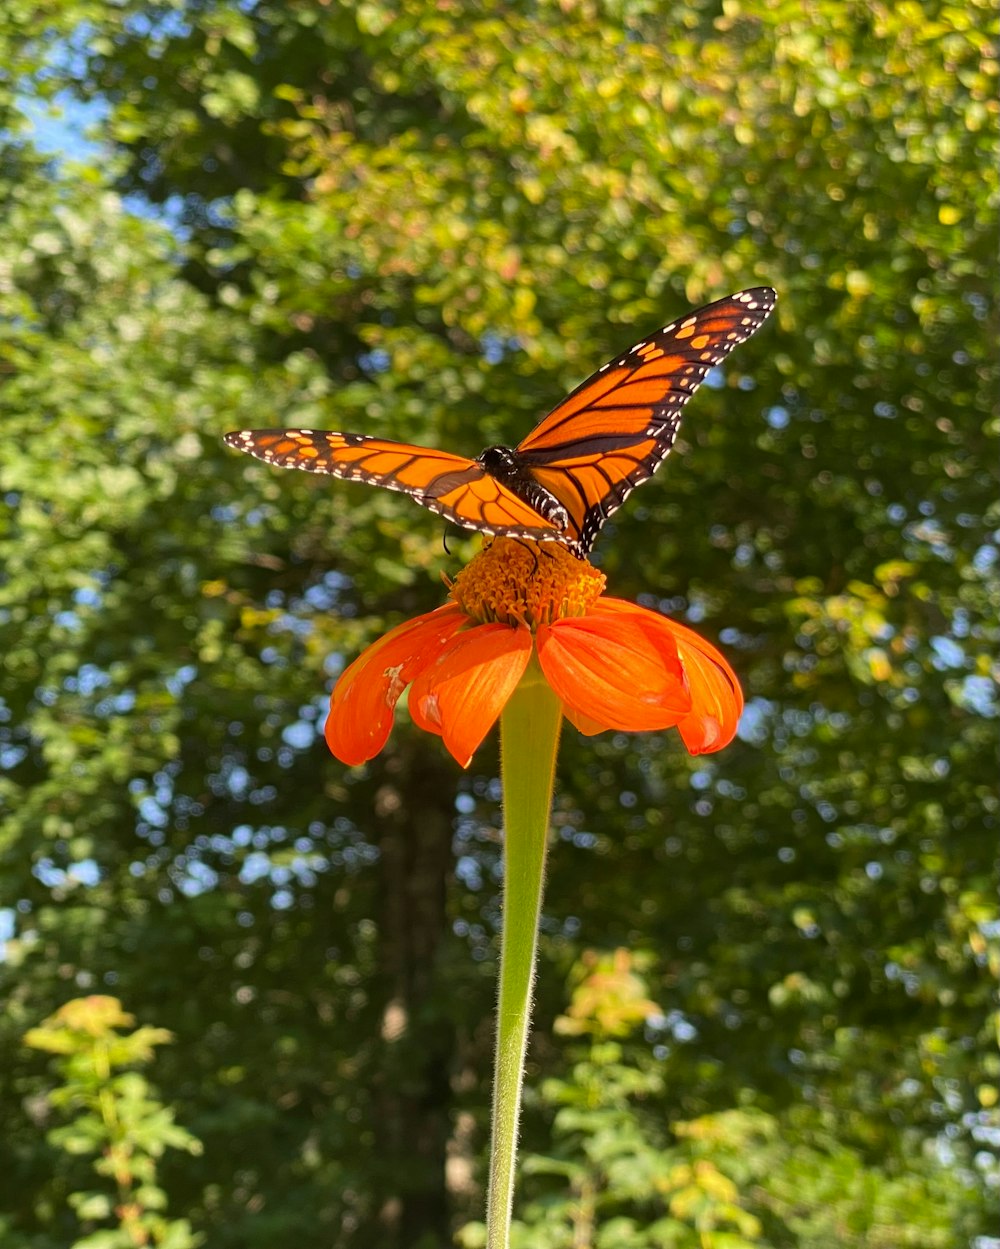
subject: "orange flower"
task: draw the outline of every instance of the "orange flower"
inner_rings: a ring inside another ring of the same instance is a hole
[[[692,755],[721,749],[733,738],[744,701],[735,674],[718,651],[693,631],[645,608],[603,596],[604,575],[557,544],[538,545],[499,537],[457,576],[446,605],[394,628],[366,650],[343,673],[334,687],[325,733],[332,754],[349,765],[360,764],[377,755],[388,738],[397,701],[409,686],[409,714],[418,727],[441,736],[448,751],[465,768],[530,665],[535,663],[562,703],[565,716],[585,735],[607,730],[641,731],[676,727]]]

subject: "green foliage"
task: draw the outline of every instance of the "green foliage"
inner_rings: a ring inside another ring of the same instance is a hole
[[[824,1135],[822,1125],[798,1107],[782,1118],[749,1105],[684,1121],[665,1123],[658,1108],[664,1089],[663,1069],[636,1031],[645,1023],[655,1028],[664,1016],[645,995],[649,985],[637,968],[654,969],[654,960],[620,950],[606,957],[587,952],[573,972],[577,982],[568,1012],[554,1021],[556,1034],[587,1037],[587,1043],[567,1046],[566,1077],[547,1079],[538,1091],[537,1105],[552,1114],[552,1151],[523,1158],[523,1196],[511,1243],[528,1249],[568,1249],[585,1244],[600,1249],[746,1249],[806,1245],[833,1249],[846,1243],[892,1249],[897,1246],[949,1246],[957,1243],[955,1196],[930,1153],[911,1159],[898,1172],[870,1166],[862,1153]],[[459,1243],[471,1249],[484,1244],[484,1225],[472,1222],[460,1232]],[[802,1146],[807,1134],[822,1143]]]
[[[760,281],[779,289],[778,315],[689,406],[677,452],[608,525],[597,550],[612,591],[684,617],[726,648],[749,694],[740,741],[719,757],[689,761],[669,735],[564,737],[529,1085],[591,1091],[611,1127],[598,1141],[558,1120],[565,1159],[602,1184],[627,1147],[731,1184],[765,1245],[881,1246],[924,1219],[920,1245],[990,1236],[1000,1067],[994,1047],[997,583],[995,425],[996,14],[984,1],[916,5],[551,3],[491,10],[465,4],[61,2],[14,6],[0,21],[0,406],[0,853],[6,957],[0,968],[0,1096],[9,1164],[0,1175],[5,1245],[57,1249],[78,1234],[31,1109],[48,1088],[20,1037],[72,995],[108,990],[177,1036],[156,1065],[164,1100],[206,1145],[197,1169],[166,1154],[157,1181],[212,1246],[434,1246],[480,1214],[498,862],[495,756],[485,747],[467,776],[402,723],[381,758],[352,774],[329,760],[316,736],[332,677],[385,625],[435,605],[473,542],[442,552],[436,519],[388,494],[271,471],[220,446],[226,428],[283,423],[388,434],[469,452],[520,436],[538,415],[612,352],[696,302]],[[560,984],[585,946],[654,951],[633,1007],[656,1000],[664,1022],[610,1036],[590,1068],[559,1032]],[[54,169],[24,143],[20,103],[69,91],[104,104],[108,158]],[[720,1189],[678,1214],[649,1181],[641,1200],[604,1187],[622,1239],[721,1208]],[[525,1115],[526,1155],[554,1159],[553,1117],[580,1108],[539,1101]],[[568,1190],[540,1172],[526,1178],[522,1220]],[[751,1237],[752,1227],[718,1220],[710,1234]]]
[[[547,1079],[540,1090],[540,1103],[555,1108],[552,1131],[555,1152],[549,1156],[530,1155],[524,1159],[524,1175],[561,1177],[565,1186],[528,1200],[515,1243],[556,1247],[591,1244],[612,1249],[656,1249],[660,1246],[688,1245],[711,1249],[749,1249],[760,1241],[760,1221],[743,1207],[737,1187],[712,1159],[668,1143],[670,1135],[656,1114],[644,1117],[643,1104],[663,1095],[662,1073],[623,1044],[642,1022],[659,1016],[657,1005],[643,996],[647,988],[626,950],[602,959],[584,955],[585,977],[575,990],[568,1014],[555,1020],[556,1033],[589,1035],[588,1045],[570,1047],[567,1079]],[[671,1132],[682,1139],[696,1125],[677,1123]]]
[[[119,1029],[131,1029],[135,1022],[115,998],[97,995],[71,1000],[23,1038],[26,1046],[59,1056],[54,1066],[62,1082],[48,1094],[48,1106],[72,1117],[70,1122],[45,1133],[50,1145],[70,1158],[93,1157],[92,1171],[106,1183],[95,1189],[66,1192],[66,1199],[82,1226],[94,1229],[73,1241],[73,1249],[122,1249],[149,1244],[168,1249],[191,1249],[203,1239],[192,1234],[188,1219],[168,1220],[162,1212],[168,1199],[157,1178],[157,1163],[167,1149],[183,1150],[196,1155],[201,1153],[200,1141],[174,1122],[173,1113],[155,1098],[147,1080],[139,1072],[121,1069],[151,1063],[154,1047],[173,1040],[169,1031],[146,1026],[123,1034]]]

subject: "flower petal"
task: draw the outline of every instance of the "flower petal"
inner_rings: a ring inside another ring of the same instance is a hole
[[[586,716],[568,704],[564,702],[563,708],[564,715],[579,732],[586,736],[593,736],[606,731],[610,727],[599,721]]]
[[[639,622],[652,642],[678,654],[687,677],[692,699],[691,711],[676,723],[688,752],[694,755],[716,751],[728,744],[734,736],[743,707],[742,691],[734,671],[718,650],[693,630],[657,613],[617,599],[604,598],[594,608],[612,615],[627,614]]]
[[[723,656],[710,643],[693,631],[675,623],[674,627],[679,652],[691,686],[693,701],[692,712],[678,723],[678,728],[687,749],[693,755],[716,751],[727,745],[735,735],[744,704],[742,691],[735,673]]]
[[[467,767],[474,753],[518,684],[528,664],[532,648],[531,634],[527,628],[497,623],[478,624],[455,638],[415,679],[408,703],[411,716],[418,727],[442,736],[445,746],[462,767]]]
[[[599,722],[605,728],[636,731],[674,726],[693,706],[683,670],[674,645],[664,646],[662,637],[651,640],[637,616],[645,610],[633,606],[630,612],[600,610],[605,600],[598,601],[586,616],[564,618],[538,629],[537,641],[540,664],[547,680],[565,704],[567,717],[576,724],[578,716],[584,731],[596,732],[594,725]]]
[[[330,750],[342,762],[353,766],[371,759],[382,749],[390,733],[395,705],[407,685],[470,620],[455,604],[447,604],[431,612],[414,618],[394,628],[366,649],[341,675],[335,684],[325,728],[325,737]]]

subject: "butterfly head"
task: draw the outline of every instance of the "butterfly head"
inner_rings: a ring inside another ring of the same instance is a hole
[[[503,445],[495,445],[486,448],[477,458],[478,463],[492,476],[499,478],[506,474],[516,473],[519,469],[517,454],[513,448]]]

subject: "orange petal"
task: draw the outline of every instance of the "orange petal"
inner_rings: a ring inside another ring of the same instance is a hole
[[[563,712],[567,720],[582,734],[586,736],[593,736],[608,730],[609,726],[599,721],[587,717],[569,705],[564,702]]]
[[[563,712],[565,716],[576,729],[585,736],[593,736],[608,730],[608,725],[586,716],[564,702],[563,707]]]
[[[613,615],[627,614],[638,621],[654,644],[676,650],[687,676],[692,702],[690,713],[678,720],[677,725],[688,752],[695,755],[719,750],[733,739],[743,707],[743,695],[734,671],[718,650],[693,630],[656,613],[616,599],[605,598],[595,605],[595,610],[602,609]]]
[[[640,623],[625,612],[599,610],[605,600],[600,600],[587,616],[563,618],[538,629],[537,642],[540,664],[548,682],[564,703],[567,716],[587,732],[595,732],[597,722],[605,728],[636,731],[673,726],[692,709],[691,698],[675,646],[662,646],[662,639],[651,640]]]
[[[431,663],[457,632],[469,624],[468,617],[454,604],[449,604],[405,622],[390,631],[366,649],[341,675],[335,684],[325,728],[325,737],[330,750],[342,762],[353,766],[371,759],[383,748],[392,726],[394,708],[403,690],[426,665]]]
[[[744,704],[742,690],[733,669],[717,650],[695,632],[679,625],[675,625],[678,649],[691,686],[693,702],[691,713],[679,722],[678,728],[687,749],[693,755],[716,751],[724,747],[733,739]]]
[[[415,678],[408,705],[411,716],[418,727],[441,735],[448,750],[462,767],[467,767],[473,755],[521,679],[531,655],[532,639],[528,628],[495,623],[477,625],[458,636]]]

